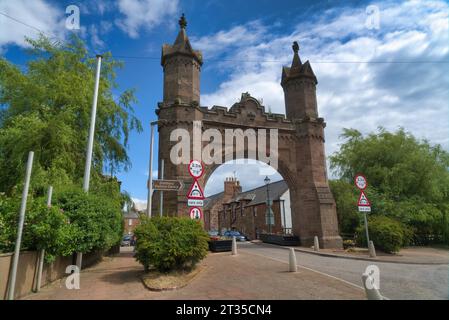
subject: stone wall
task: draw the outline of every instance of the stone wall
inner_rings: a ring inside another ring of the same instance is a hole
[[[39,253],[36,251],[24,251],[20,253],[16,279],[15,295],[15,299],[20,298],[29,294],[33,291],[36,285],[38,260]],[[48,264],[44,263],[41,285],[42,287],[66,276],[66,267],[75,263],[74,257],[70,256],[68,257],[57,257],[53,263]],[[0,254],[0,299],[5,300],[7,297],[7,291],[10,273],[10,268],[12,265],[13,253],[7,253],[3,254]],[[99,251],[83,254],[83,260],[82,267],[85,268],[93,265],[101,260],[103,252]]]

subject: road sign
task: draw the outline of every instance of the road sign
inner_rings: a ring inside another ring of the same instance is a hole
[[[371,212],[371,205],[364,191],[361,191],[358,201],[358,206],[359,212]]]
[[[369,206],[358,206],[358,211],[361,212],[371,212],[371,207]]]
[[[203,214],[200,208],[196,207],[192,207],[190,211],[190,215],[191,219],[197,220],[201,220],[203,216]]]
[[[358,206],[363,206],[367,207],[370,206],[370,203],[365,193],[363,192],[365,191],[361,191],[358,201]]]
[[[367,180],[363,175],[359,174],[355,176],[355,183],[356,187],[360,190],[365,190],[367,186]]]
[[[192,160],[189,164],[188,168],[189,170],[190,175],[195,179],[197,179],[201,177],[204,171],[203,165],[202,165],[201,161],[196,160]]]
[[[187,205],[190,207],[203,207],[204,205],[204,200],[200,199],[188,199]]]
[[[190,199],[204,199],[204,193],[201,187],[198,182],[198,181],[195,180],[190,189],[187,195],[187,198]]]
[[[178,180],[153,180],[153,188],[154,190],[167,191],[178,191],[182,190],[183,186],[184,185],[182,181]]]

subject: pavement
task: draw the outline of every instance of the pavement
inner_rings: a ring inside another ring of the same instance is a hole
[[[40,293],[28,295],[25,299],[67,299],[71,300],[82,299],[112,299],[116,300],[135,299],[196,299],[203,300],[207,299],[226,300],[257,299],[365,299],[365,294],[361,284],[361,276],[369,265],[377,265],[380,271],[380,293],[390,299],[437,299],[442,300],[449,299],[449,265],[443,263],[447,250],[424,248],[410,248],[402,251],[393,262],[381,261],[382,255],[376,261],[362,256],[357,258],[339,257],[343,253],[322,251],[318,254],[302,251],[307,249],[295,248],[296,257],[299,268],[297,273],[288,273],[288,248],[262,243],[257,244],[246,242],[238,244],[238,256],[233,256],[229,253],[210,253],[201,263],[203,270],[185,287],[174,291],[153,292],[144,287],[140,278],[143,273],[143,267],[136,262],[130,249],[126,248],[117,256],[104,258],[102,262],[91,268],[83,270],[81,274],[81,288],[77,290],[68,290],[65,286],[65,279],[61,279],[42,289]]]
[[[354,248],[353,251],[346,251],[342,249],[321,249],[317,252],[312,249],[314,248],[300,247],[294,247],[295,250],[299,252],[314,254],[323,256],[340,258],[361,260],[396,263],[431,265],[449,265],[449,250],[429,247],[414,247],[402,248],[399,253],[393,254],[388,254],[377,250],[376,254],[376,258],[369,257],[368,249],[362,248]]]
[[[321,272],[349,282],[355,285],[360,285],[360,279],[361,275],[369,265],[375,265],[379,267],[380,273],[380,293],[390,299],[404,299],[411,300],[420,299],[424,300],[433,299],[444,300],[449,299],[449,264],[437,264],[415,263],[419,261],[427,263],[430,256],[435,254],[435,262],[440,254],[447,255],[447,250],[424,248],[420,249],[416,248],[412,248],[404,254],[409,258],[415,255],[414,263],[408,263],[406,258],[402,262],[396,261],[393,263],[384,261],[364,259],[350,259],[343,257],[312,254],[308,252],[296,251],[296,255],[297,263],[304,268],[309,268],[317,272]],[[239,246],[239,250],[243,253],[247,252],[271,259],[283,260],[288,251],[286,247],[282,247],[268,244],[257,244],[247,243]]]
[[[288,273],[288,252],[282,251],[281,259],[272,259],[247,250],[240,250],[238,255],[232,256],[230,252],[222,253],[210,253],[201,263],[204,268],[186,287],[177,290],[158,292],[150,291],[143,286],[140,277],[143,273],[143,267],[133,259],[133,253],[127,250],[114,257],[106,257],[98,264],[81,272],[79,290],[74,289],[70,290],[65,287],[65,279],[59,280],[45,287],[38,293],[28,295],[23,299],[40,300],[70,300],[85,299],[89,300],[104,299],[122,300],[129,299],[212,299],[219,300],[262,299],[365,299],[365,294],[361,287],[340,279],[303,268],[299,268],[297,273]],[[240,249],[246,246],[239,244]]]

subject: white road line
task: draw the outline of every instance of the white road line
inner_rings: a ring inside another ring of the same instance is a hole
[[[355,287],[364,291],[366,290],[362,287],[353,283],[337,277],[331,275],[317,270],[300,265],[297,265],[301,268],[320,274],[336,280],[338,280],[345,283]],[[246,251],[243,249],[246,253],[263,257],[276,261],[283,263],[288,264],[288,262],[278,259],[268,256],[254,253]]]

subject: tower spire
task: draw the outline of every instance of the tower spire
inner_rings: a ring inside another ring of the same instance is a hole
[[[186,29],[187,25],[187,21],[183,12],[182,15],[180,18],[178,22],[181,29]]]
[[[294,41],[292,47],[294,54],[294,55],[291,67],[292,70],[299,70],[302,64],[299,55],[299,45],[297,41]]]

